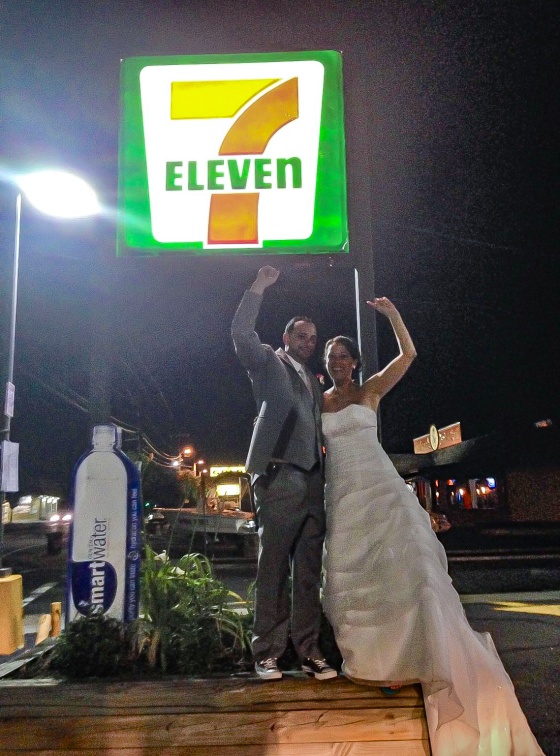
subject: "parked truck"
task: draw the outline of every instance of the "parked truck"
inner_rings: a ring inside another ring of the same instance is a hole
[[[251,491],[249,476],[242,465],[221,465],[210,467],[209,474],[201,479],[199,488],[200,494],[197,502],[189,502],[182,507],[155,507],[147,517],[146,527],[148,534],[172,538],[175,545],[187,546],[198,543],[203,538],[205,544],[232,551],[237,557],[256,558],[258,550],[258,539],[256,517]]]

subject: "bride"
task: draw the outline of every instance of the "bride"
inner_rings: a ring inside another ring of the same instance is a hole
[[[354,340],[340,335],[330,340],[325,347],[325,365],[334,385],[324,395],[323,429],[326,445],[326,497],[327,527],[323,605],[343,657],[343,673],[355,682],[382,686],[386,692],[395,693],[401,685],[418,682],[422,684],[433,756],[531,756],[542,754],[516,698],[513,686],[502,664],[489,634],[475,632],[469,625],[448,573],[444,549],[432,531],[429,516],[403,481],[377,440],[377,411],[381,398],[401,379],[416,356],[414,345],[397,309],[386,297],[367,303],[390,320],[400,349],[399,356],[359,387],[352,379],[353,372],[360,367],[360,353]]]

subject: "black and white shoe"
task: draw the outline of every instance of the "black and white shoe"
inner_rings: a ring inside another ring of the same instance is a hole
[[[278,662],[277,658],[268,658],[263,660],[262,660],[255,663],[255,671],[259,678],[266,680],[282,679],[282,673],[278,667]]]
[[[337,671],[331,668],[323,658],[305,658],[302,662],[302,670],[308,674],[312,675],[319,680],[325,680],[337,677]]]

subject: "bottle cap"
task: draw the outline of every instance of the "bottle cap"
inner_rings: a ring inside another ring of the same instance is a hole
[[[95,450],[112,450],[115,444],[117,435],[116,432],[116,426],[112,425],[96,425],[93,430],[93,445]]]

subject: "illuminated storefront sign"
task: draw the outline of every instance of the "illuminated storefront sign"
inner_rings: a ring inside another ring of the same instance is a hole
[[[119,253],[157,254],[168,250],[193,254],[232,253],[331,253],[348,251],[341,55],[333,50],[301,53],[130,58],[122,62],[122,111],[119,160]]]
[[[459,421],[438,430],[435,425],[430,426],[430,430],[428,434],[413,439],[414,454],[423,454],[428,453],[454,445],[462,442],[461,426]]]
[[[211,466],[209,474],[211,478],[216,477],[225,473],[233,473],[244,474],[246,470],[245,466],[241,465],[222,465],[220,466]]]

